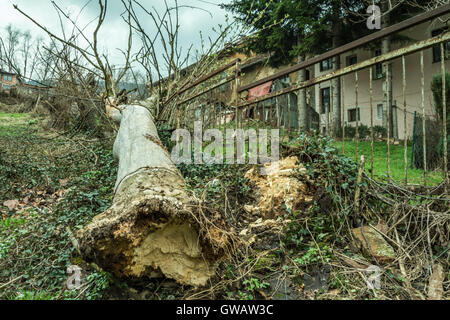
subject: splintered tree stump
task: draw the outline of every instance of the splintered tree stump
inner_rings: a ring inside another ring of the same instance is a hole
[[[191,222],[191,214],[187,208],[191,200],[185,190],[185,181],[160,141],[152,115],[146,108],[140,105],[126,105],[121,107],[122,111],[107,106],[107,114],[118,123],[120,120],[120,127],[113,147],[114,155],[119,161],[119,166],[113,203],[109,209],[94,218],[92,222],[77,233],[82,255],[85,260],[94,262],[104,269],[119,277],[132,278],[155,277],[165,276],[174,279],[181,284],[197,286],[205,285],[208,280],[214,273],[216,264],[213,258],[209,257],[197,229]]]

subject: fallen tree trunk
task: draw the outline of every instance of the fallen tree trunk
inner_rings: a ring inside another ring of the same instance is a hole
[[[167,276],[182,284],[198,286],[205,285],[207,281],[214,273],[216,264],[211,255],[205,254],[207,250],[204,239],[199,239],[199,230],[194,225],[187,209],[190,199],[185,190],[185,181],[171,159],[169,154],[160,141],[153,118],[148,109],[140,105],[121,105],[122,113],[117,109],[107,107],[107,114],[121,125],[113,147],[114,155],[119,161],[118,175],[115,187],[115,195],[112,206],[105,212],[95,217],[91,223],[77,233],[83,258],[88,261],[93,261],[103,268],[119,277],[135,278]]]

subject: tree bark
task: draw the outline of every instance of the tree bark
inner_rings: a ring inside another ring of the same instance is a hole
[[[299,131],[310,131],[310,120],[309,107],[307,103],[306,89],[300,89],[298,92],[297,106],[298,108],[298,119]],[[298,71],[298,80],[300,83],[306,80],[306,69],[301,69],[303,70]],[[305,57],[301,55],[298,59],[298,63],[305,61]]]
[[[393,109],[392,107],[393,103],[392,84],[392,63],[386,63],[384,72],[389,71],[389,76],[387,80],[387,85],[383,81],[383,92],[385,108],[383,119],[383,123],[385,124],[386,128],[389,126],[390,134],[394,139],[398,139],[398,133],[397,122],[394,121]],[[382,20],[382,29],[386,28],[390,26],[390,14],[389,12],[391,8],[389,1],[383,0],[381,4]],[[391,36],[387,36],[382,39],[381,44],[381,53],[384,54],[391,52]]]
[[[340,76],[331,80],[331,85],[333,93],[332,101],[333,101],[331,113],[331,135],[334,136],[338,131],[341,127],[341,93]],[[335,18],[333,22],[332,35],[332,47],[335,48],[339,47],[342,43],[341,32],[342,34],[342,21],[340,12],[340,8],[341,4],[335,0],[333,3],[333,15]],[[333,57],[333,70],[337,70],[341,68],[340,55]]]
[[[192,221],[192,216],[187,208],[191,200],[185,191],[185,182],[166,149],[161,144],[153,118],[148,109],[141,105],[124,105],[122,111],[109,107],[106,114],[121,124],[113,147],[114,155],[119,161],[119,165],[113,204],[107,211],[95,217],[91,223],[77,233],[83,258],[95,262],[101,267],[119,277],[134,278],[167,276],[182,284],[198,286],[205,285],[214,272],[216,264],[216,259],[205,253],[208,249],[199,236],[199,230]]]

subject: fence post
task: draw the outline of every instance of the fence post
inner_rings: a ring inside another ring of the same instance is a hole
[[[238,113],[239,107],[239,92],[238,90],[240,82],[240,60],[238,59],[235,64],[235,89],[236,101],[235,105],[236,105],[235,111],[236,129],[238,129],[239,124],[238,120],[239,112]]]
[[[327,106],[326,104],[326,135],[329,136],[330,136],[330,111],[333,101],[332,96],[333,98],[333,85],[332,87],[331,82],[330,80],[330,85],[329,90],[330,88],[329,95],[329,101]]]
[[[288,136],[288,141],[290,141],[290,137],[291,121],[291,104],[290,93],[287,93],[287,120],[288,124],[287,128]],[[264,105],[263,106],[264,108]]]
[[[358,156],[359,152],[358,147],[359,149],[359,117],[360,115],[358,103],[358,71],[355,71],[355,96],[356,116],[356,130],[355,134],[356,148],[356,162],[358,163],[359,161]]]
[[[342,121],[341,125],[342,129],[342,154],[345,155],[345,108],[344,93],[345,89],[344,82],[344,76],[341,76],[342,81],[341,88],[341,105]]]
[[[374,138],[373,117],[373,79],[372,68],[370,68],[369,71],[369,92],[370,98],[369,96],[370,104],[370,116],[371,136],[371,177],[373,180],[374,176]]]
[[[179,98],[177,95],[175,102],[176,118],[176,129],[179,129],[180,127],[180,114],[179,116],[180,110],[180,106],[178,104],[178,98]]]
[[[426,137],[426,123],[425,102],[425,94],[424,90],[425,86],[424,79],[425,78],[424,71],[424,57],[423,50],[421,50],[420,53],[420,57],[421,79],[421,93],[422,119],[423,145],[423,159],[424,181],[424,186],[428,185],[427,184],[427,158]]]
[[[355,212],[355,220],[356,222],[359,217],[360,211],[360,204],[359,200],[360,196],[360,185],[362,181],[362,177],[364,172],[365,166],[365,159],[364,155],[361,155],[361,160],[358,172],[355,194],[354,202]]]
[[[407,156],[407,128],[406,130],[407,122],[407,118],[406,114],[407,114],[406,93],[406,68],[405,57],[403,54],[402,59],[402,91],[403,95],[404,117],[404,159],[405,181],[405,185],[407,185],[408,181]]]
[[[391,132],[390,131],[392,118],[391,120],[391,109],[392,109],[390,96],[389,85],[389,76],[390,78],[389,69],[389,65],[386,61],[385,66],[385,83],[386,105],[386,110],[387,110],[386,114],[387,122],[386,120],[387,128],[387,177],[389,181],[390,179],[390,136]]]
[[[444,168],[443,167],[444,172],[445,190],[446,194],[448,194],[448,186],[449,182],[448,177],[448,162],[447,155],[448,157],[447,142],[447,115],[446,86],[446,81],[445,60],[444,43],[441,42],[440,46],[441,56],[441,62],[442,84],[442,95],[443,117],[443,156],[444,160],[443,164]]]
[[[413,129],[412,145],[411,160],[411,169],[414,169],[413,163],[414,165],[414,160],[415,142],[416,125],[416,121],[417,113],[418,112],[414,111]]]

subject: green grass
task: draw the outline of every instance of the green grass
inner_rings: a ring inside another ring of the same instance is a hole
[[[31,118],[30,114],[18,113],[6,113],[0,112],[0,137],[16,137],[24,134],[32,126],[37,122],[36,120]]]
[[[390,145],[390,177],[394,180],[398,182],[404,183],[405,179],[404,154],[404,145]],[[387,146],[386,142],[374,142],[374,160],[373,158],[374,174],[374,178],[385,180],[387,177]],[[408,164],[407,169],[408,179],[408,183],[419,184],[423,184],[424,180],[424,174],[423,170],[417,169],[411,169],[411,154],[412,148],[408,145],[407,152],[407,156]],[[370,141],[360,141],[358,147],[359,158],[363,155],[365,156],[366,162],[365,168],[367,173],[370,174],[371,164],[371,145]],[[440,183],[443,179],[443,175],[442,171],[427,172],[427,184],[433,185]],[[345,141],[345,154],[352,159],[356,159],[356,142],[352,141]],[[337,141],[332,144],[339,150],[342,151],[342,141]]]
[[[24,118],[29,117],[29,115],[24,113],[6,113],[0,112],[0,118]]]

